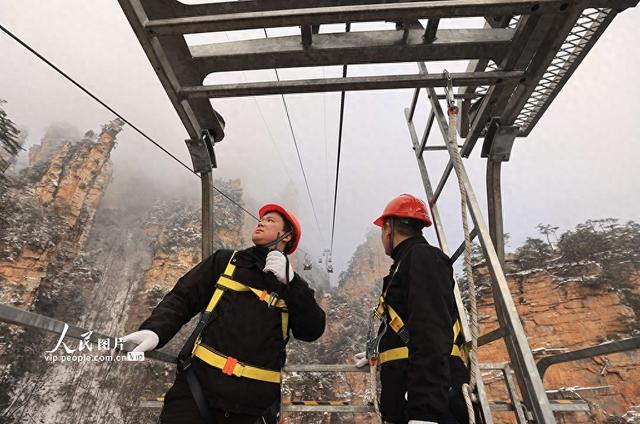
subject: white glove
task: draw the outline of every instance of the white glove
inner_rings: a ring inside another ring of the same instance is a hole
[[[143,330],[137,331],[120,338],[124,342],[130,342],[137,343],[137,346],[132,350],[135,352],[145,352],[153,350],[157,346],[159,342],[159,336],[154,332],[150,330]]]
[[[356,368],[361,368],[365,366],[369,363],[368,359],[366,357],[366,352],[361,352],[354,355],[355,363]]]
[[[289,282],[285,281],[286,277],[286,268],[287,260],[285,256],[282,252],[275,250],[268,253],[265,266],[263,270],[265,272],[271,272],[276,278],[279,282],[286,284],[291,281],[294,277],[294,272],[293,268],[289,262]]]
[[[414,420],[410,420],[408,424],[438,424],[435,422],[430,421]]]

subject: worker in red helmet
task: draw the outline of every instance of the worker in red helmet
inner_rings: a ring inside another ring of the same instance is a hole
[[[463,343],[454,295],[454,283],[451,259],[439,249],[429,244],[422,234],[422,229],[432,225],[425,202],[409,194],[402,194],[389,202],[374,224],[381,228],[381,239],[385,252],[394,262],[383,282],[382,292],[372,317],[372,325],[378,318],[381,322],[376,335],[371,329],[366,352],[355,356],[360,367],[368,363],[379,366],[381,383],[380,411],[385,423],[404,424],[461,424],[469,422],[461,389],[463,384],[469,381],[468,371],[461,357]]]
[[[201,313],[199,322],[178,356],[178,368],[174,384],[165,395],[160,421],[165,424],[182,423],[197,424],[227,423],[252,424],[276,423],[280,400],[281,370],[285,362],[285,349],[290,331],[295,338],[309,342],[321,337],[325,327],[325,314],[314,299],[314,290],[292,269],[287,256],[296,250],[302,234],[300,222],[292,212],[277,204],[268,204],[259,209],[259,220],[252,235],[253,247],[237,251],[221,249],[205,259],[183,276],[136,331],[122,339],[137,344],[136,351],[147,351],[162,347],[197,313]]]

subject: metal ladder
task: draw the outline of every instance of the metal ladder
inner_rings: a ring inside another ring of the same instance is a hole
[[[499,324],[499,328],[478,338],[479,346],[503,337],[520,390],[524,398],[523,406],[520,402],[510,379],[510,372],[504,373],[518,423],[526,423],[533,420],[538,423],[555,423],[552,406],[548,399],[517,311],[509,289],[502,265],[470,180],[463,165],[463,181],[467,191],[469,211],[475,226],[470,236],[478,237],[492,278],[492,290]],[[422,138],[418,139],[413,120],[420,91],[416,88],[410,107],[405,109],[405,114],[412,145],[431,210],[435,229],[440,247],[444,253],[451,255],[437,203],[453,168],[453,157],[450,152],[449,161],[434,192],[423,155],[424,151],[447,150],[446,146],[426,146],[431,129],[435,121],[446,144],[448,129],[448,123],[434,88],[426,88],[431,110]],[[491,411],[480,371],[481,367],[476,372],[478,376],[477,394],[484,422],[488,424],[492,422]],[[465,310],[458,287],[456,287],[456,301],[463,325],[463,332],[467,341],[470,334]],[[461,256],[464,248],[464,243],[450,256],[454,262]],[[423,63],[417,63],[421,74],[429,74]]]

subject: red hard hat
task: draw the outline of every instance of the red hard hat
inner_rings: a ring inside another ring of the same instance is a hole
[[[290,254],[295,251],[299,243],[302,233],[301,225],[297,218],[292,212],[288,211],[283,207],[277,204],[266,204],[260,208],[258,214],[261,219],[266,213],[271,212],[278,212],[285,219],[290,223],[293,229],[292,239],[287,245],[287,249],[286,254]]]
[[[408,218],[418,220],[424,223],[426,227],[433,225],[428,213],[426,205],[421,199],[409,194],[401,194],[389,202],[386,206],[381,216],[373,222],[376,225],[382,227],[385,218],[389,217]]]

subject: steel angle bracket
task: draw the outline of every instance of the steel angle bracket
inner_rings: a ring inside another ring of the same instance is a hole
[[[482,148],[481,157],[486,158],[490,158],[491,160],[504,162],[509,161],[513,143],[520,127],[512,125],[501,125],[499,118],[492,118],[488,125]]]
[[[209,172],[213,168],[217,168],[217,163],[215,155],[214,146],[215,142],[209,130],[203,130],[200,138],[194,139],[190,139],[184,140],[187,146],[190,154],[195,172],[203,174]]]

